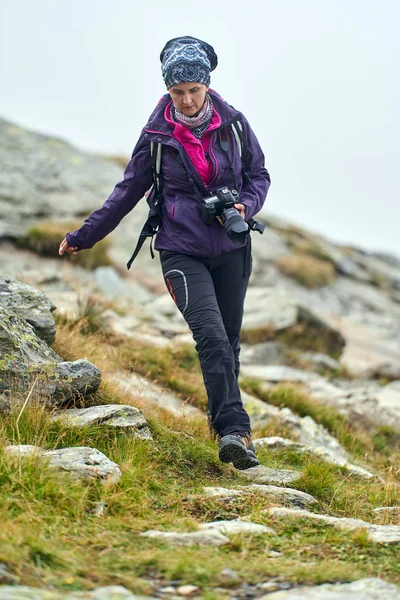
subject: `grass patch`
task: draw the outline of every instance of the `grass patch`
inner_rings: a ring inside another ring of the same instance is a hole
[[[262,327],[251,329],[244,329],[241,333],[241,341],[252,345],[268,341],[278,341],[283,344],[286,348],[295,348],[303,350],[324,353],[336,359],[339,358],[345,345],[345,341],[343,337],[339,332],[322,321],[308,310],[302,307],[298,307],[297,323],[283,330],[275,330],[271,327]]]
[[[21,247],[31,250],[43,256],[62,259],[73,260],[75,264],[87,269],[93,270],[100,266],[110,266],[114,264],[109,254],[110,244],[109,240],[105,239],[101,241],[88,251],[80,251],[75,257],[67,253],[60,258],[58,254],[59,245],[64,238],[67,232],[72,232],[83,224],[80,222],[43,222],[30,228],[25,235],[21,237],[17,240],[17,244]]]
[[[196,422],[185,422],[170,415],[152,417],[146,414],[156,444],[134,439],[125,433],[94,427],[75,430],[52,422],[44,409],[28,408],[20,419],[21,439],[49,448],[85,445],[95,446],[121,466],[123,478],[114,486],[101,486],[93,482],[81,482],[31,459],[23,461],[4,455],[1,449],[4,443],[15,441],[16,414],[7,415],[0,425],[0,502],[2,517],[0,536],[0,560],[6,563],[10,572],[18,576],[23,584],[43,587],[43,582],[60,590],[83,590],[104,585],[123,585],[136,593],[152,594],[152,586],[178,580],[182,584],[192,583],[201,587],[201,598],[211,598],[217,586],[235,588],[235,582],[227,583],[221,574],[223,568],[233,568],[245,582],[254,583],[275,577],[297,584],[314,584],[380,575],[393,581],[400,582],[400,572],[396,548],[366,543],[362,535],[340,531],[322,524],[297,521],[275,521],[262,512],[270,505],[265,498],[250,496],[228,504],[198,496],[203,485],[233,486],[244,483],[234,471],[218,462],[215,444],[206,439],[203,426]],[[351,516],[364,516],[367,499],[373,507],[384,499],[385,487],[378,483],[350,481],[341,471],[303,457],[303,477],[298,487],[316,495],[319,500],[318,508]],[[230,519],[246,515],[256,521],[273,527],[277,535],[232,537],[229,544],[220,548],[170,548],[166,544],[139,537],[140,532],[150,529],[194,531],[200,523],[215,519]],[[100,518],[90,512],[97,501],[107,502],[106,514]],[[278,458],[286,466],[293,466],[289,455]],[[281,557],[271,559],[267,556],[270,550],[281,552]],[[188,500],[188,494],[197,494],[197,499]],[[86,561],[75,560],[84,554]],[[270,465],[273,454],[265,462]]]
[[[243,390],[268,403],[280,408],[287,407],[301,417],[310,416],[318,423],[322,425],[352,454],[359,460],[367,464],[371,469],[386,475],[396,473],[396,478],[400,476],[397,470],[400,459],[400,434],[388,426],[378,427],[368,431],[360,425],[353,422],[348,416],[341,413],[330,405],[320,403],[310,398],[301,388],[294,386],[286,386],[280,385],[272,389],[264,387],[259,380],[248,378],[241,378],[241,386]]]
[[[204,407],[206,399],[196,353],[192,346],[170,349],[151,348],[108,332],[104,323],[89,312],[73,321],[60,317],[54,349],[67,361],[85,356],[103,370],[104,382],[92,401],[100,403],[134,404],[144,412],[155,443],[134,439],[129,433],[98,426],[76,429],[52,421],[50,413],[41,406],[29,403],[22,414],[14,410],[0,420],[0,559],[22,584],[65,591],[86,590],[105,585],[123,585],[134,593],[152,595],[155,586],[166,585],[172,581],[199,586],[201,598],[224,598],[215,587],[237,589],[240,584],[226,581],[220,572],[226,568],[234,569],[242,580],[252,584],[274,577],[297,584],[315,584],[379,576],[400,584],[399,548],[368,543],[364,533],[341,531],[320,523],[273,520],[265,511],[272,501],[252,495],[228,503],[201,496],[203,486],[234,487],[248,482],[231,468],[218,462],[216,443],[208,439],[206,418],[177,417],[141,399],[137,401],[106,379],[116,370],[134,370],[178,391],[181,397]],[[270,452],[260,451],[260,457],[266,466],[301,469],[304,474],[295,486],[316,496],[319,503],[313,510],[344,516],[374,519],[373,506],[398,504],[399,465],[394,458],[384,473],[386,482],[361,480],[309,456],[287,451]],[[31,458],[24,460],[4,454],[4,446],[21,442],[50,449],[77,446],[94,446],[120,466],[123,476],[117,484],[104,486],[92,481],[82,482]],[[208,520],[237,518],[246,517],[274,528],[276,535],[257,536],[233,536],[227,545],[219,548],[207,547],[171,548],[164,543],[140,537],[140,533],[149,529],[192,531]],[[326,407],[317,406],[300,393],[284,388],[262,397],[275,405],[287,405],[304,415],[309,413],[339,436],[356,434],[343,416]],[[387,444],[398,444],[392,430],[381,428],[374,442],[384,460],[389,460]],[[243,387],[261,397],[265,393],[257,382],[245,379]],[[97,517],[91,512],[97,502],[106,502],[105,516]],[[362,453],[371,440],[367,436],[351,446]],[[282,553],[276,558],[269,558],[270,550]],[[93,316],[92,329],[86,327]]]
[[[283,256],[279,257],[275,260],[275,264],[281,273],[295,280],[305,287],[312,289],[323,287],[332,284],[336,277],[336,272],[332,263],[326,261],[307,254],[296,254],[289,256]]]
[[[65,360],[75,360],[83,355],[100,368],[105,375],[118,371],[134,372],[146,377],[156,383],[166,386],[176,394],[181,399],[202,409],[206,409],[207,399],[196,351],[191,345],[184,345],[174,348],[149,347],[140,341],[113,334],[101,328],[101,316],[99,329],[90,334],[89,329],[93,330],[98,322],[97,316],[94,324],[89,325],[86,317],[73,322],[66,317],[57,317],[57,329],[56,338],[53,348]]]

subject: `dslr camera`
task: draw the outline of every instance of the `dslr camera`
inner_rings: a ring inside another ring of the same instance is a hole
[[[216,217],[220,217],[222,223],[231,241],[238,246],[244,244],[247,235],[249,231],[249,227],[240,214],[233,206],[239,202],[238,191],[225,188],[221,188],[216,191],[214,195],[204,198],[203,197],[202,214],[202,219],[206,224],[211,225],[214,221]]]

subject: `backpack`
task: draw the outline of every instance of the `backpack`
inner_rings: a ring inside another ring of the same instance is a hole
[[[148,217],[142,229],[135,249],[127,265],[128,271],[140,251],[146,239],[150,236],[150,251],[152,259],[155,257],[152,245],[154,235],[156,234],[160,225],[163,199],[162,196],[163,182],[161,170],[162,143],[150,142],[151,168],[153,180],[153,184],[148,193],[146,199],[149,206],[149,210]],[[251,168],[252,154],[245,141],[241,122],[237,119],[229,125],[218,130],[219,139],[222,150],[227,153],[228,158],[233,179],[236,185],[233,167],[229,155],[231,143],[230,131],[232,133],[240,155],[242,164],[242,177],[244,186],[248,185],[251,181],[250,172]],[[246,220],[251,231],[257,231],[262,234],[264,232],[265,226],[252,218]]]

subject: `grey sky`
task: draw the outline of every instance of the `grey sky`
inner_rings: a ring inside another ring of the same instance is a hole
[[[186,34],[203,38],[215,47],[220,64],[212,76],[212,86],[247,116],[264,149],[273,184],[266,205],[269,210],[341,242],[400,253],[400,119],[399,42],[400,2],[396,0],[214,0],[208,3],[188,1],[184,3],[136,0],[0,0],[1,14],[0,115],[35,130],[60,136],[85,149],[129,155],[154,105],[165,90],[160,71],[159,54],[167,39]]]

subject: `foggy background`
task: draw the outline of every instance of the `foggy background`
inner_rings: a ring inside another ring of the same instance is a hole
[[[81,148],[92,151],[130,155],[141,129],[165,89],[161,75],[159,53],[168,39],[182,35],[196,36],[213,45],[219,57],[219,65],[212,75],[211,85],[228,101],[247,116],[264,150],[272,184],[265,206],[269,211],[328,236],[331,240],[400,254],[400,211],[399,42],[400,4],[399,0],[244,0],[201,2],[175,2],[124,0],[0,0],[0,116],[23,126],[66,139]]]

